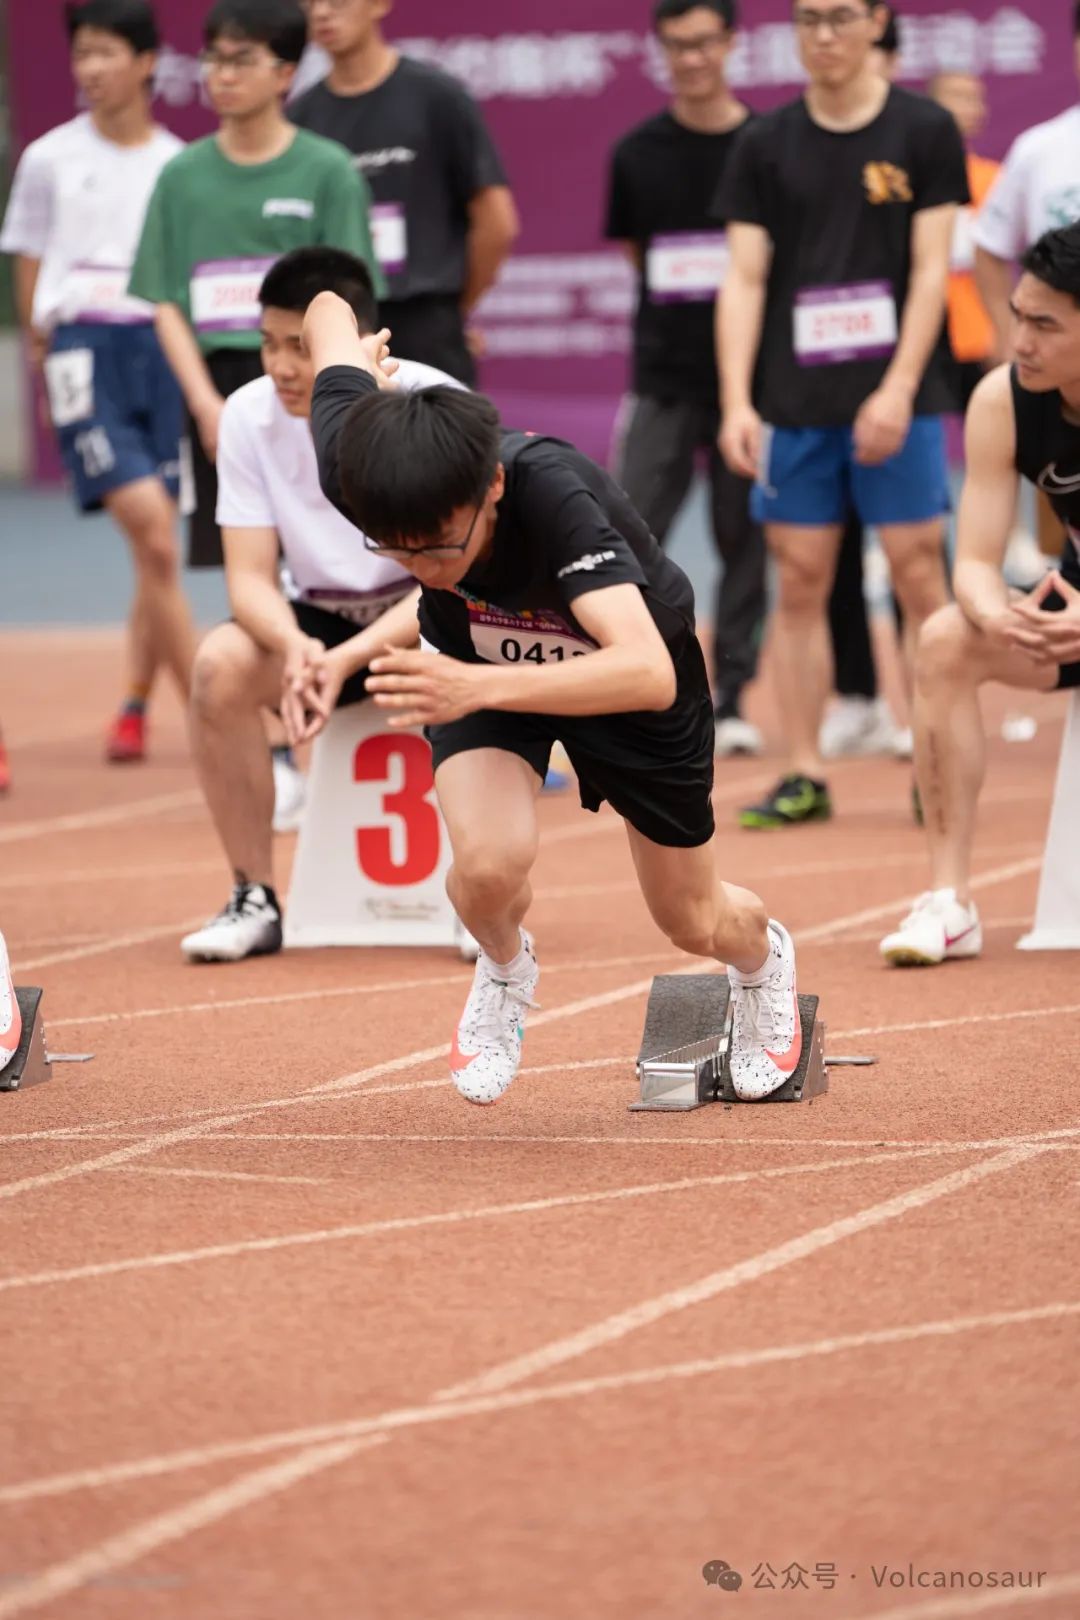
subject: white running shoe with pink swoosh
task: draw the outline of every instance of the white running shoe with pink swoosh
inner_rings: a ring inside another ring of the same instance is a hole
[[[520,954],[507,972],[500,970],[481,949],[477,961],[473,984],[451,1047],[451,1074],[454,1085],[465,1100],[482,1105],[497,1102],[510,1087],[519,1067],[527,1013],[536,1006],[534,997],[540,976],[530,935],[522,929]]]
[[[0,933],[0,1070],[4,1069],[13,1059],[19,1047],[22,1035],[22,1021],[11,973],[6,942]]]
[[[953,888],[925,892],[920,896],[898,929],[881,942],[880,951],[886,961],[895,966],[937,966],[945,960],[974,958],[981,953],[983,942],[982,927],[975,904],[965,905],[959,902]]]
[[[780,923],[769,920],[770,957],[758,973],[746,976],[729,966],[733,1015],[729,1060],[732,1085],[739,1099],[746,1101],[760,1101],[782,1087],[796,1073],[802,1054],[802,1030],[797,997],[794,947],[790,936]]]

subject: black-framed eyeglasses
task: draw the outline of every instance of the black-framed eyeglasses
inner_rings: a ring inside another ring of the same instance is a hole
[[[691,55],[706,54],[721,47],[728,42],[730,35],[726,30],[718,30],[690,39],[677,39],[660,35],[659,42],[663,51],[672,58],[683,58]]]
[[[230,53],[222,53],[212,48],[207,48],[199,53],[199,64],[204,77],[228,71],[234,71],[243,74],[249,73],[263,67],[284,65],[281,59],[260,49],[244,49]]]
[[[824,12],[801,8],[796,10],[794,20],[796,28],[807,34],[817,34],[824,26],[835,38],[846,34],[859,22],[868,20],[873,15],[873,8],[843,6],[836,9]]]
[[[442,557],[462,555],[468,548],[485,501],[481,500],[475,509],[465,537],[460,543],[442,543],[407,546],[379,543],[364,535],[364,544],[367,550],[386,556],[409,558],[420,556]]]

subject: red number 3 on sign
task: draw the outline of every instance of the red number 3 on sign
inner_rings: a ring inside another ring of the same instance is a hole
[[[356,830],[357,859],[361,870],[371,882],[388,887],[402,887],[422,883],[436,871],[440,857],[441,829],[438,813],[430,798],[434,787],[430,748],[421,736],[384,734],[367,738],[356,747],[353,763],[353,780],[357,783],[386,783],[388,790],[381,799],[384,813],[399,818],[404,848],[400,859],[395,859],[395,827],[363,827]],[[392,779],[399,778],[399,786],[391,787]]]

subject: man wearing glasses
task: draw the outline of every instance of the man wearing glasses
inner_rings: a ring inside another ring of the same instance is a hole
[[[308,421],[315,373],[300,343],[305,309],[318,292],[328,287],[344,299],[362,331],[372,331],[377,317],[370,275],[364,262],[335,248],[308,247],[287,254],[270,269],[259,291],[261,354],[266,374],[233,392],[223,407],[218,444],[218,518],[222,526],[232,620],[209,633],[196,656],[191,710],[193,747],[203,789],[233,875],[233,891],[221,914],[182,941],[182,952],[192,960],[231,961],[281,948],[281,910],[273,887],[272,836],[273,785],[260,709],[279,709],[291,743],[314,738],[337,705],[364,700],[366,667],[377,650],[418,641],[416,595],[410,575],[398,562],[365,548],[352,525],[322,496]],[[446,374],[423,365],[403,361],[397,378],[404,389],[455,384]],[[289,597],[278,581],[283,557]]]
[[[307,244],[331,244],[362,256],[376,270],[368,224],[368,190],[340,146],[291,126],[281,109],[306,41],[306,22],[295,0],[218,0],[205,21],[203,61],[208,94],[221,123],[217,134],[194,143],[163,170],[151,199],[129,289],[156,306],[156,329],[188,406],[196,505],[189,534],[190,566],[215,567],[222,564],[221,537],[215,520],[217,439],[225,398],[261,373],[258,290],[264,274],[282,253]]]
[[[832,808],[818,749],[819,728],[830,681],[826,607],[849,501],[865,523],[878,526],[904,616],[909,653],[926,618],[947,600],[941,540],[949,499],[943,414],[951,408],[943,334],[952,235],[957,206],[968,201],[965,155],[957,124],[943,108],[885,82],[872,59],[887,19],[885,7],[860,0],[799,2],[793,15],[809,84],[804,96],[749,125],[736,150],[722,189],[720,210],[728,220],[731,263],[720,314],[724,452],[734,471],[759,478],[753,504],[778,565],[779,590],[773,646],[774,666],[789,744],[789,766],[774,790],[740,817],[746,827],[774,827],[828,817]]]
[[[502,164],[478,108],[462,84],[436,66],[401,55],[383,36],[382,26],[392,0],[303,0],[313,43],[327,52],[332,64],[329,76],[290,104],[289,116],[301,127],[341,142],[353,155],[372,192],[375,249],[388,284],[382,315],[393,334],[395,354],[437,365],[471,386],[476,375],[466,333],[467,317],[494,281],[518,231],[517,214]]]
[[[432,746],[436,787],[454,857],[446,885],[456,911],[481,945],[474,982],[453,1041],[450,1068],[456,1089],[471,1103],[493,1103],[507,1091],[518,1070],[527,1011],[534,1004],[539,975],[531,937],[523,930],[538,847],[536,800],[554,741],[563,743],[577,774],[583,807],[595,812],[606,800],[624,821],[643,895],[657,924],[678,948],[729,964],[734,1006],[731,1065],[734,1084],[744,1098],[768,1096],[795,1070],[801,1053],[793,942],[754,894],[719,881],[712,804],[714,727],[710,692],[695,630],[692,588],[612,478],[572,446],[546,437],[502,430],[491,401],[459,390],[384,391],[387,332],[362,338],[347,303],[325,292],[310,305],[303,332],[318,377],[312,399],[312,429],[324,492],[384,553],[396,557],[421,585],[421,651],[393,651],[375,658],[367,685],[393,726],[424,724]]]
[[[616,476],[656,537],[663,543],[691,484],[696,454],[707,453],[713,538],[723,565],[713,626],[716,750],[719,755],[760,753],[762,737],[741,714],[741,692],[755,674],[759,638],[765,610],[765,557],[763,536],[749,515],[750,481],[730,472],[719,452],[719,384],[713,339],[714,308],[725,275],[727,251],[723,225],[712,212],[717,187],[749,111],[730,91],[725,75],[737,21],[734,0],[659,0],[653,15],[655,32],[671,70],[672,106],[633,128],[616,146],[611,167],[606,236],[624,244],[639,277],[630,397],[624,402],[616,446]]]

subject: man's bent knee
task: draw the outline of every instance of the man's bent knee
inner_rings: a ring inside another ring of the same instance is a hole
[[[982,661],[978,655],[977,638],[969,622],[957,606],[949,605],[933,613],[922,626],[917,646],[915,673],[920,688],[926,690],[947,684],[976,684],[983,678]]]
[[[192,676],[191,703],[196,714],[206,717],[216,716],[226,709],[241,706],[258,706],[261,698],[253,691],[261,654],[252,642],[236,625],[224,625],[211,632],[204,640],[196,653]]]
[[[535,853],[524,848],[511,850],[504,849],[455,850],[452,867],[454,887],[474,905],[483,910],[496,910],[514,900],[521,892],[528,879]]]

